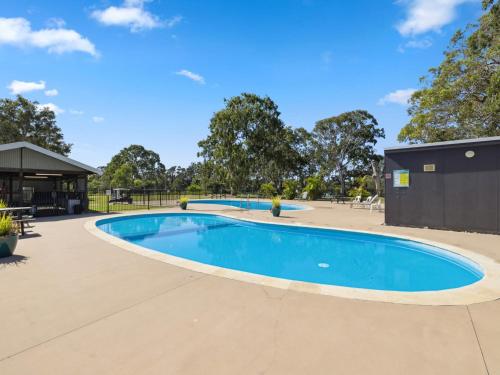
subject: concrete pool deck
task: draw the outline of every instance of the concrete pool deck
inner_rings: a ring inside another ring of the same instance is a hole
[[[0,261],[0,336],[0,374],[333,374],[500,374],[500,300],[463,306],[419,306],[355,300],[280,289],[199,273],[125,251],[88,233],[83,225],[93,217],[85,215],[38,220],[35,229],[39,236],[29,236],[20,241],[15,256]],[[288,211],[276,220],[266,211],[241,212],[232,208],[191,206],[189,211],[222,212],[243,218],[365,230],[417,237],[465,248],[500,261],[500,236],[383,226],[383,214],[325,202],[316,202],[312,211]]]

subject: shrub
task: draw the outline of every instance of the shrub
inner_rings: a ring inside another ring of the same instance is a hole
[[[363,199],[371,195],[370,192],[365,189],[361,186],[360,187],[356,187],[349,190],[348,192],[348,196],[351,197],[361,196]]]
[[[276,195],[276,190],[273,184],[271,183],[265,183],[261,185],[260,190],[260,194],[267,198],[270,198]]]
[[[298,181],[292,180],[285,180],[283,184],[284,189],[283,190],[283,196],[285,199],[292,200],[296,198],[299,186],[299,185]]]
[[[306,179],[306,185],[304,189],[304,191],[308,193],[306,197],[310,200],[315,200],[321,197],[322,194],[325,188],[324,182],[321,176],[311,176]]]
[[[200,194],[202,191],[202,189],[200,185],[193,183],[187,187],[187,192],[190,194]]]
[[[276,197],[272,198],[272,208],[281,208],[281,199],[279,197]]]
[[[5,214],[4,215],[0,215],[0,237],[9,235],[9,234],[13,233],[13,225],[12,218]]]
[[[373,180],[372,180],[371,176],[362,176],[364,177],[360,177],[356,178],[355,182],[355,186],[348,191],[348,196],[353,197],[358,196],[362,196],[360,197],[365,198],[371,195],[370,191],[366,190],[372,186],[369,185],[373,184]]]
[[[5,201],[1,200],[0,201],[0,209],[5,208],[7,208],[7,205]]]

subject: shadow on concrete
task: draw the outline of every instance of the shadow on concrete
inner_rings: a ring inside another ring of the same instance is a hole
[[[96,212],[89,212],[91,213],[77,214],[79,215],[74,214],[70,214],[54,216],[48,216],[36,217],[36,219],[34,223],[36,225],[37,222],[48,222],[65,221],[69,220],[86,218],[90,218],[108,215],[110,215],[106,213]]]
[[[34,232],[31,232],[32,229],[30,227],[30,232],[25,232],[25,234],[19,236],[19,240],[34,238],[42,237],[42,235],[38,233]]]
[[[25,256],[21,255],[13,255],[8,257],[2,258],[0,258],[0,270],[9,266],[19,266],[26,263],[29,258]]]

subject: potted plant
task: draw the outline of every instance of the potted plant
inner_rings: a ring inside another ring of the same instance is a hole
[[[186,197],[181,197],[179,200],[179,204],[182,210],[186,210],[187,209],[187,205],[189,201],[190,200]]]
[[[281,201],[279,197],[276,197],[272,198],[272,206],[271,211],[274,217],[278,217],[280,216],[281,208]]]
[[[15,249],[17,245],[18,237],[14,229],[13,225],[12,218],[6,214],[2,214],[4,215],[0,215],[0,257],[7,257],[13,255]]]

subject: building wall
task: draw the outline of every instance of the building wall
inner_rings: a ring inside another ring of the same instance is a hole
[[[386,224],[393,225],[423,227],[493,233],[500,233],[500,144],[470,144],[443,148],[435,148],[386,151]],[[410,187],[393,187],[393,170],[408,169],[410,173]],[[435,164],[435,172],[424,172],[424,164]],[[466,158],[465,151],[473,150],[476,155],[472,158]]]
[[[20,149],[16,149],[12,150],[4,151],[0,152],[0,168],[9,169],[16,169],[20,168]]]
[[[40,153],[26,148],[22,149],[22,167],[24,170],[45,171],[50,171],[73,172],[78,173],[85,172],[84,170],[75,166]],[[21,149],[14,149],[16,150],[0,151],[0,169],[10,169],[12,170],[21,168]]]

